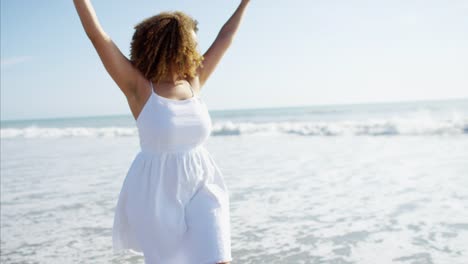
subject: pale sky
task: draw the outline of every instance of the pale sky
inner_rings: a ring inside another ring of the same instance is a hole
[[[216,70],[203,88],[201,95],[211,110],[370,102],[380,102],[456,98],[468,98],[468,0],[367,0],[318,1],[304,0],[274,1],[270,0],[251,0],[235,39]],[[122,114],[131,115],[126,98],[105,70],[97,54],[85,34],[71,0],[1,0],[1,120]],[[163,11],[178,10],[184,11],[199,21],[198,39],[201,51],[206,51],[222,26],[235,10],[240,1],[207,0],[203,1],[126,1],[122,0],[104,1],[93,0],[93,4],[103,27],[125,55],[129,56],[129,48],[134,25],[145,18]]]

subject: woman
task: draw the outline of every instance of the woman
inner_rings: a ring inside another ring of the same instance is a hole
[[[249,0],[242,0],[235,12],[222,28],[213,44],[202,56],[197,50],[197,21],[182,12],[164,12],[144,20],[136,25],[131,44],[131,60],[125,57],[101,27],[89,0],[74,0],[74,4],[86,33],[95,48],[107,71],[126,97],[139,132],[140,150],[132,163],[122,186],[116,206],[113,228],[113,247],[115,252],[126,249],[135,253],[142,252],[146,263],[155,264],[195,264],[228,263],[232,260],[231,254],[229,200],[229,192],[225,185],[223,175],[204,145],[211,132],[211,118],[200,94],[201,89],[232,42]]]

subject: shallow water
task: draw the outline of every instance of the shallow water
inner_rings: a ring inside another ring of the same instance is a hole
[[[468,104],[468,100],[450,101],[365,105],[353,105],[218,111],[212,112],[213,130],[206,146],[221,169],[230,192],[231,223],[233,264],[266,263],[354,263],[358,264],[417,263],[468,264]],[[114,212],[121,186],[131,163],[140,148],[132,116],[112,116],[41,120],[3,121],[0,131],[1,144],[0,195],[1,263],[143,263],[143,256],[114,255],[112,251],[112,228]]]
[[[250,138],[243,144],[244,168],[240,175],[231,175],[228,182],[233,192],[232,213],[234,232],[233,240],[238,242],[235,253],[238,263],[465,263],[468,258],[465,246],[468,242],[468,153],[468,140],[448,138],[374,138],[286,138],[273,140],[265,138]],[[220,156],[220,160],[227,160],[233,153]],[[228,168],[236,168],[233,163]]]
[[[234,263],[464,263],[468,258],[466,247],[468,238],[468,137],[411,137],[307,137],[295,135],[258,134],[245,136],[209,138],[207,147],[224,173],[231,197],[232,248]],[[129,165],[139,146],[135,137],[116,138],[73,138],[4,140],[2,144],[1,169],[1,231],[2,263],[143,263],[142,257],[112,255],[111,244],[112,218],[119,191]]]

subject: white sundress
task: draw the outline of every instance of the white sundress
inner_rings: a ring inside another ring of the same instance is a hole
[[[144,256],[145,264],[211,264],[232,261],[231,252],[231,245],[229,203],[229,191],[226,187],[222,173],[204,144],[211,134],[212,122],[206,105],[200,96],[194,95],[192,87],[192,97],[184,100],[169,99],[158,95],[150,82],[152,92],[142,109],[136,121],[141,149],[136,155],[128,171],[123,183],[115,210],[112,235],[114,253],[125,251]]]

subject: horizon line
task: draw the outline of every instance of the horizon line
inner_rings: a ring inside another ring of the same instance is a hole
[[[341,106],[364,105],[387,104],[409,103],[428,102],[443,101],[447,101],[468,100],[468,96],[466,97],[449,98],[425,99],[416,99],[402,100],[394,101],[396,100],[384,101],[366,101],[346,103],[319,103],[304,105],[277,106],[250,108],[236,108],[214,109],[216,108],[209,109],[209,112],[235,111],[256,110],[262,110],[280,108],[298,108],[320,106]],[[130,115],[127,113],[125,114],[116,114],[94,115],[70,116],[59,116],[53,117],[33,118],[11,119],[0,119],[0,122],[32,121],[48,120],[61,119],[77,119],[95,117],[104,117],[121,116],[125,116]]]

